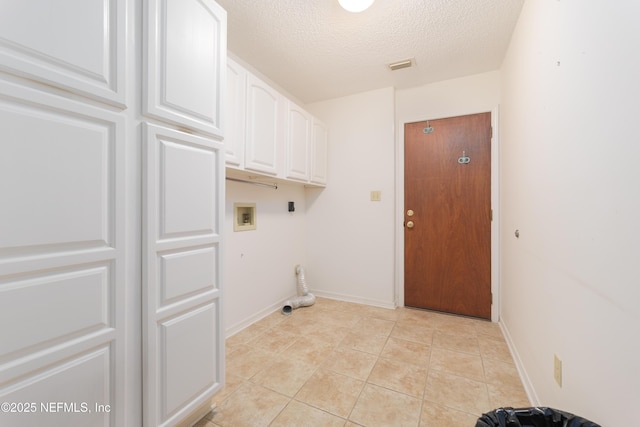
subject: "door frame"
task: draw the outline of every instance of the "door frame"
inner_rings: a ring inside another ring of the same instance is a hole
[[[491,141],[491,207],[492,211],[491,234],[491,288],[492,296],[491,319],[494,323],[499,321],[500,307],[500,225],[499,150],[499,105],[490,109],[456,112],[452,114],[442,115],[435,117],[398,118],[396,145],[396,178],[396,187],[395,216],[396,220],[395,233],[395,269],[396,273],[395,282],[395,304],[399,307],[404,307],[404,223],[404,137],[404,124],[415,122],[440,119],[481,113],[489,111],[491,115],[492,136]]]

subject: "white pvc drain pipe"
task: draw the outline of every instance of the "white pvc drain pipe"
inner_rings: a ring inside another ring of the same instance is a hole
[[[297,283],[297,297],[291,299],[287,301],[282,309],[282,313],[286,315],[290,315],[294,309],[303,306],[310,306],[314,304],[316,299],[314,295],[308,292],[304,272],[304,268],[300,265],[296,265]]]

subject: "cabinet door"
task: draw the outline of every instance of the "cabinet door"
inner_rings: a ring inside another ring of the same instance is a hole
[[[244,68],[229,58],[227,60],[227,102],[225,136],[225,153],[226,165],[237,168],[242,169],[244,165],[245,128],[246,106],[246,95],[247,73]]]
[[[314,118],[312,129],[311,170],[311,182],[317,184],[321,184],[323,185],[327,183],[328,134],[327,127],[321,122],[315,119]]]
[[[282,111],[283,97],[275,90],[251,74],[247,74],[246,140],[245,151],[245,169],[266,173],[277,176],[279,166],[278,162],[279,146],[283,146],[281,136],[283,125],[283,116]]]
[[[212,0],[146,0],[145,61],[147,81],[144,108],[147,115],[220,137],[224,134],[224,108],[226,85],[226,12]]]
[[[2,2],[0,14],[0,69],[86,96],[120,106],[125,106],[125,82],[126,0],[66,0],[62,2],[12,0]]]
[[[125,319],[125,186],[125,120],[123,115],[6,82],[0,77],[0,128],[3,132],[0,147],[0,324],[0,401],[21,404],[17,413],[0,411],[0,426],[18,426],[124,425]],[[79,413],[57,407],[56,402],[72,405]],[[24,403],[35,404],[25,409]]]
[[[304,181],[309,181],[309,154],[311,143],[311,125],[312,119],[310,114],[292,102],[288,101],[286,112],[287,115],[286,119],[286,178]]]
[[[145,125],[145,158],[143,206],[144,227],[143,232],[143,357],[145,368],[143,372],[144,416],[146,426],[163,426],[174,425],[209,401],[224,383],[224,333],[221,314],[221,234],[224,211],[224,148],[220,142],[152,125]]]

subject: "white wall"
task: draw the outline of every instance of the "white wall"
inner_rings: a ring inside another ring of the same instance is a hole
[[[395,108],[399,133],[404,123],[433,119],[451,117],[490,111],[499,104],[500,94],[500,71],[494,71],[461,78],[453,79],[409,89],[397,90],[396,95],[396,104]],[[399,140],[403,144],[403,139]]]
[[[305,246],[305,190],[301,184],[278,183],[278,190],[241,183],[227,181],[226,188],[224,257],[224,314],[227,336],[232,335],[255,321],[278,309],[286,299],[296,294],[296,279],[295,268],[297,264],[306,265]],[[256,203],[257,217],[257,230],[233,232],[233,207],[234,203]],[[295,202],[295,212],[288,213],[288,201]]]
[[[328,184],[324,190],[307,189],[307,252],[308,266],[306,276],[309,287],[317,295],[388,307],[394,307],[394,92],[392,87],[342,98],[305,105],[308,110],[327,124],[329,129]],[[370,201],[370,193],[374,189],[382,192],[382,201]]]
[[[640,401],[640,310],[640,281],[637,268],[640,260],[640,167],[640,141],[638,124],[640,115],[640,38],[637,24],[640,2],[629,2],[536,0],[526,2],[502,68],[501,146],[502,228],[502,319],[539,403],[564,409],[610,427],[634,424],[629,414]],[[554,383],[553,368],[554,352],[563,360],[563,388]],[[515,229],[520,229],[520,239],[514,238]]]

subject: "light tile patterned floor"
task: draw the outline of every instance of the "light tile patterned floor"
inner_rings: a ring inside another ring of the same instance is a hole
[[[503,406],[524,407],[530,406],[508,349],[498,325],[485,321],[407,308],[392,310],[320,298],[314,306],[296,309],[289,317],[276,312],[237,334],[227,340],[226,388],[216,396],[217,409],[198,423],[196,427],[322,426],[366,426],[473,427],[481,413]]]

